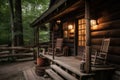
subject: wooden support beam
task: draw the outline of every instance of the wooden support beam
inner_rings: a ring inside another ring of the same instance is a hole
[[[34,45],[36,45],[36,31],[34,27]]]
[[[90,65],[91,61],[91,42],[90,29],[90,3],[89,5],[90,0],[85,0],[85,14],[86,28],[86,43],[85,56],[86,64],[85,65],[85,69],[86,73],[90,73],[91,69],[91,63]]]
[[[39,43],[39,27],[36,27],[36,41],[37,44],[36,45],[37,45],[37,57],[39,57],[39,45],[38,46],[37,43],[38,45]]]
[[[53,56],[55,56],[54,51],[54,32],[52,32],[52,47],[53,59],[53,61],[55,57]]]
[[[54,20],[51,26],[52,28],[52,47],[53,59],[54,61],[55,57],[54,46],[54,32],[55,34],[54,30],[55,22]]]
[[[76,19],[75,21],[75,30],[74,37],[75,35],[74,42],[74,50],[75,48],[74,52],[76,57],[78,53],[78,23]]]
[[[0,50],[32,50],[32,48],[28,48],[16,46],[17,47],[0,47]]]

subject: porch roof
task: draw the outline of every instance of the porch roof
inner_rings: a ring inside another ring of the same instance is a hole
[[[47,16],[55,10],[61,5],[68,0],[61,0],[52,6],[47,10],[39,17],[34,21],[30,24],[32,25],[30,26],[35,27],[37,24],[38,23]]]
[[[58,18],[59,17],[72,11],[78,8],[78,6],[79,8],[82,3],[83,5],[82,1],[83,3],[83,0],[73,0],[75,1],[71,0],[61,0],[59,1],[55,4],[52,6],[39,17],[34,21],[31,23],[31,27],[36,27],[34,26],[43,25],[41,24],[46,23],[53,20],[54,19]],[[62,10],[61,8],[62,6]]]

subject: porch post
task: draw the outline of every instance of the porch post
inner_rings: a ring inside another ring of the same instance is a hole
[[[37,57],[39,57],[39,27],[36,27],[36,40],[37,52]]]
[[[75,23],[75,30],[74,37],[75,35],[74,40],[74,50],[75,48],[74,52],[76,57],[78,54],[78,20],[76,18]]]
[[[34,27],[34,40],[33,38],[34,42],[34,47],[36,44],[36,29]]]
[[[54,61],[55,57],[54,46],[54,31],[55,21],[53,21],[51,25],[52,29],[52,51],[53,55],[52,56]]]
[[[54,60],[55,59],[54,55],[55,57],[54,50],[54,31],[52,31],[52,47],[53,59]]]
[[[91,70],[91,41],[90,28],[90,3],[89,5],[90,0],[85,0],[85,14],[86,28],[86,42],[85,55],[86,64],[85,65],[85,69],[86,73],[89,73]]]

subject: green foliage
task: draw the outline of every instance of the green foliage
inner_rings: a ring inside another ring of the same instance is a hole
[[[23,22],[24,34],[24,38],[25,44],[29,44],[30,42],[30,45],[32,41],[33,43],[33,37],[34,37],[33,33],[33,29],[31,28],[30,27],[30,23],[31,23],[38,17],[46,10],[47,10],[49,4],[49,0],[23,0],[22,6]],[[45,32],[46,33],[44,34],[40,35],[42,40],[45,41],[45,39],[48,40],[45,38],[43,37],[48,34],[45,34],[47,33],[49,32],[44,31],[43,30],[43,34]]]
[[[41,29],[39,31],[39,41],[40,43],[44,42],[48,42],[50,38],[49,32],[50,34],[49,29],[49,24],[47,24],[44,26],[48,29],[45,30]]]
[[[51,0],[22,0],[22,12],[23,32],[25,44],[29,44],[29,43],[33,42],[33,36],[34,38],[33,34],[33,30],[30,26],[31,21],[32,22],[38,17],[46,10],[47,10],[47,9],[49,5],[49,1]],[[10,18],[10,10],[8,0],[0,0],[0,44],[5,44],[10,43],[11,39],[11,33]],[[48,35],[49,33],[45,31],[41,31],[42,33],[40,35],[42,40],[42,37],[44,41],[48,39],[49,38],[44,38],[44,35]]]
[[[7,45],[10,41],[10,38],[8,37],[12,36],[10,34],[10,28],[11,30],[10,25],[10,18],[9,9],[8,0],[0,0],[0,44],[6,44],[7,42]]]

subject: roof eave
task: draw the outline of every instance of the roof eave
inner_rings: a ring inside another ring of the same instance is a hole
[[[35,27],[38,23],[48,15],[58,8],[58,7],[67,1],[68,0],[62,0],[52,6],[47,10],[39,17],[30,24],[31,27]]]

